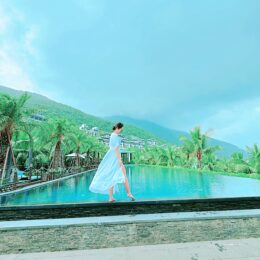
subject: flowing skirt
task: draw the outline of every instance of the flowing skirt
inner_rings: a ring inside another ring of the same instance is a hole
[[[125,182],[125,177],[123,173],[123,171],[118,162],[118,158],[116,156],[115,150],[111,148],[110,148],[104,157],[99,165],[94,177],[89,187],[90,192],[105,194],[109,194],[109,189],[114,186],[114,193],[119,190],[117,184]]]

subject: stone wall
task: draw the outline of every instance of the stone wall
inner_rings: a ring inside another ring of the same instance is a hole
[[[132,222],[124,223],[104,223],[100,224],[96,223],[90,224],[71,225],[48,227],[35,227],[0,229],[0,238],[1,236],[0,251],[1,254],[25,252],[36,252],[84,249],[129,246],[151,244],[176,243],[183,242],[202,241],[224,239],[234,239],[243,238],[260,237],[260,217],[242,217],[240,218],[231,218],[215,219],[171,221]]]
[[[99,203],[85,203],[46,205],[24,206],[14,206],[0,207],[0,221],[32,219],[70,218],[80,217],[101,216],[126,215],[162,213],[175,212],[191,212],[206,211],[229,210],[260,209],[260,197],[243,197],[239,198],[223,198],[201,199],[190,199],[168,200],[142,201],[127,202],[105,203],[97,202]]]

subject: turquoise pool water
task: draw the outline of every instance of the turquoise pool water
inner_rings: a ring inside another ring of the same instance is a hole
[[[226,176],[210,173],[200,173],[183,170],[148,166],[127,166],[127,173],[133,194],[137,200],[162,199],[201,198],[231,197],[254,196],[260,196],[260,180],[246,178]],[[28,205],[37,204],[85,202],[106,201],[108,196],[92,193],[88,189],[89,185],[93,177],[95,172],[93,171],[80,174],[79,175],[22,191],[7,195],[0,196],[0,205]],[[119,185],[119,193],[115,194],[115,198],[119,201],[128,200],[123,184]]]

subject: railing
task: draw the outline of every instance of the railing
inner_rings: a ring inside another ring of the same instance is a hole
[[[15,183],[11,183],[9,184],[5,184],[0,186],[0,194],[2,192],[6,192],[11,191],[16,189],[16,184]]]
[[[95,163],[85,165],[80,167],[75,167],[77,166],[60,169],[48,169],[42,168],[38,169],[30,168],[26,171],[24,171],[25,175],[24,177],[20,178],[17,175],[17,168],[12,167],[12,171],[14,175],[10,179],[10,175],[8,178],[4,179],[1,185],[0,186],[0,193],[6,192],[14,190],[37,183],[45,182],[61,178],[79,173],[85,171],[97,168],[99,163],[100,162],[93,162]]]

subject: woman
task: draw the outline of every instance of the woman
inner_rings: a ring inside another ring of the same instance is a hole
[[[109,202],[115,202],[115,199],[113,197],[115,190],[118,191],[117,183],[124,183],[126,189],[127,195],[133,202],[135,199],[131,193],[127,176],[126,175],[126,170],[124,166],[121,158],[120,147],[121,139],[118,135],[122,132],[123,128],[123,124],[119,122],[112,128],[113,131],[110,137],[109,145],[109,149],[98,167],[97,171],[90,185],[89,190],[92,192],[104,194],[109,194]]]

